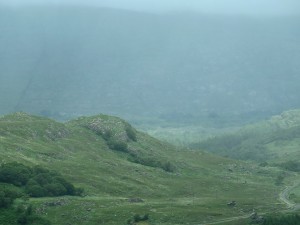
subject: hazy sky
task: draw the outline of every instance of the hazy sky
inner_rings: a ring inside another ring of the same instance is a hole
[[[194,10],[203,12],[222,13],[254,14],[300,14],[300,0],[0,0],[0,3],[4,3],[17,5],[35,2],[41,4],[50,2],[59,4],[64,3],[72,4],[76,3],[88,5],[109,6],[107,7],[124,8],[137,10],[158,11],[169,11]]]

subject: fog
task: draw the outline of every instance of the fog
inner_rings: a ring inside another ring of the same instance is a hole
[[[109,7],[127,9],[142,11],[154,11],[158,12],[171,11],[197,11],[207,13],[238,14],[263,15],[280,15],[299,14],[300,10],[300,2],[297,0],[250,0],[245,1],[237,0],[188,0],[190,1],[182,0],[107,0],[48,0],[43,1],[37,0],[30,0],[26,1],[22,0],[1,0],[0,3],[12,5],[16,6],[30,4],[43,4],[47,3],[58,4],[73,4],[88,5],[104,7]]]
[[[300,76],[300,19],[299,15],[300,3],[294,0],[256,0],[248,1],[226,0],[166,0],[162,1],[154,0],[63,0],[42,1],[0,0],[0,5],[10,5],[0,8],[0,114],[21,111],[49,116],[60,119],[102,113],[120,116],[133,121],[148,119],[173,123],[191,124],[210,120],[218,125],[227,126],[257,120],[294,108],[300,108]],[[48,7],[51,2],[56,7]],[[42,7],[30,7],[37,4]]]

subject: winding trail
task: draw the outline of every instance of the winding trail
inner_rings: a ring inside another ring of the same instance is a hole
[[[278,194],[279,200],[287,206],[287,210],[283,210],[286,211],[295,211],[300,210],[300,203],[295,203],[290,200],[289,197],[292,190],[300,186],[300,180],[296,180],[292,186],[288,186],[282,191]],[[220,224],[228,222],[237,221],[237,220],[251,218],[249,217],[253,214],[248,214],[250,215],[245,215],[241,216],[233,217],[222,219],[216,221],[203,223],[197,225],[209,225]],[[266,214],[264,213],[260,213],[260,215]]]
[[[242,219],[246,219],[250,217],[251,215],[250,213],[249,215],[245,215],[241,216],[233,217],[222,219],[212,222],[208,222],[199,224],[196,225],[209,225],[220,224],[234,221]]]
[[[291,191],[299,186],[300,186],[300,180],[297,181],[296,180],[292,186],[287,186],[283,191],[279,193],[279,200],[283,203],[287,205],[288,211],[295,211],[300,209],[300,203],[296,203],[292,202],[289,198]]]
[[[292,186],[288,186],[278,194],[278,198],[281,202],[287,206],[287,209],[285,210],[281,210],[281,212],[291,212],[295,211],[300,210],[300,203],[296,203],[292,202],[289,198],[290,197],[290,193],[296,188],[300,186],[300,180],[296,180]],[[196,225],[215,225],[224,223],[228,223],[242,219],[246,219],[251,217],[250,216],[252,215],[252,213],[250,214],[233,217],[226,218],[213,221],[209,222],[206,222],[198,224]],[[104,198],[94,197],[86,197],[86,198],[95,200],[96,199],[102,199]],[[263,215],[267,213],[259,213],[259,215]]]

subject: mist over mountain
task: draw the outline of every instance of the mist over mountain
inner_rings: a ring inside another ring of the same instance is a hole
[[[218,15],[194,13],[180,13],[156,14],[104,8],[40,6],[11,8],[2,6],[0,10],[0,96],[1,114],[17,111],[24,111],[64,118],[85,114],[106,113],[122,116],[126,118],[145,117],[156,117],[175,120],[179,117],[196,118],[200,116],[214,117],[225,115],[272,115],[284,110],[300,107],[299,97],[300,83],[300,18],[296,16],[279,16],[261,17]]]
[[[214,224],[246,225],[253,224],[298,224],[300,204],[300,122],[300,24],[299,3],[294,0],[253,0],[249,1],[227,0],[163,0],[85,0],[38,1],[34,0],[0,0],[0,224],[78,225],[121,224],[135,225]]]

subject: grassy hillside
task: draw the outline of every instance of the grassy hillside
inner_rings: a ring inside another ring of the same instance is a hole
[[[260,212],[275,211],[285,207],[276,200],[281,187],[275,184],[277,177],[283,174],[280,170],[268,167],[262,168],[251,164],[224,158],[201,152],[176,148],[166,143],[161,142],[143,133],[137,131],[125,121],[118,118],[104,115],[89,117],[82,117],[65,123],[61,123],[42,117],[33,116],[23,113],[15,113],[0,118],[0,152],[1,164],[15,161],[30,166],[39,165],[49,169],[58,171],[64,178],[72,183],[77,187],[84,188],[84,197],[74,197],[30,198],[29,202],[33,204],[36,213],[43,218],[50,220],[54,225],[71,224],[107,224],[125,224],[137,214],[144,215],[149,214],[148,224],[197,224],[232,217],[239,217],[230,224],[238,222],[242,224],[246,223],[244,218],[254,209]],[[227,203],[234,200],[238,204],[234,207],[228,207]],[[285,172],[286,182],[291,178],[289,174]],[[16,224],[6,217],[7,224]]]
[[[193,145],[194,148],[200,148],[229,157],[240,159],[246,159],[272,162],[280,164],[293,161],[299,163],[300,155],[299,149],[300,145],[300,110],[292,110],[284,112],[280,115],[272,117],[270,120],[246,126],[237,132],[215,137]],[[285,167],[290,165],[282,164]],[[297,165],[293,166],[297,168]]]
[[[222,126],[243,123],[263,118],[293,107],[299,107],[299,84],[300,38],[299,17],[252,17],[182,13],[155,14],[103,8],[60,6],[5,7],[0,5],[0,98],[0,114],[22,111],[63,119],[102,112],[135,120],[139,117],[152,119],[160,120],[170,123],[193,124],[197,123]]]

